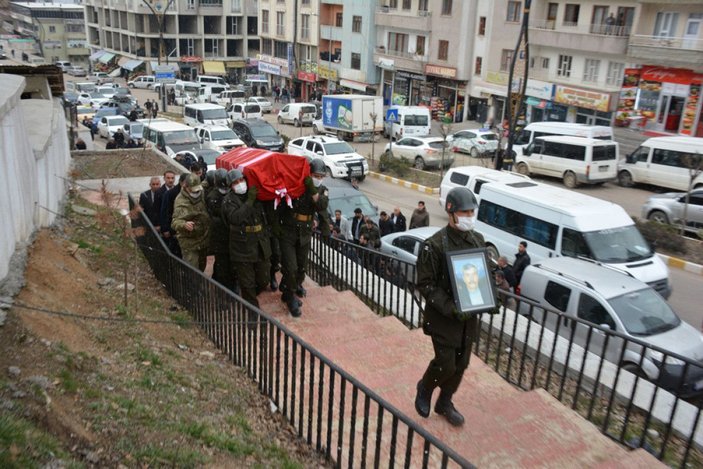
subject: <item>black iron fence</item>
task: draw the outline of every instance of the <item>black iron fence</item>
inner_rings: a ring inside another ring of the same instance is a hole
[[[644,448],[669,465],[682,467],[703,465],[701,407],[703,392],[703,363],[667,351],[642,341],[552,309],[545,309],[519,296],[504,292],[504,298],[514,301],[513,310],[502,307],[499,315],[482,315],[482,333],[473,351],[497,371],[504,379],[525,390],[542,388],[600,428],[603,433],[617,441],[632,448]],[[376,313],[395,315],[411,328],[419,326],[422,301],[414,290],[414,265],[379,252],[334,239],[325,241],[318,236],[314,238],[309,275],[320,284],[330,284],[339,290],[353,290]]]
[[[473,467],[470,463],[393,406],[332,362],[274,318],[253,306],[171,254],[148,220],[141,213],[133,221],[137,242],[155,275],[173,298],[192,313],[210,339],[235,364],[246,369],[248,374],[305,441],[340,467],[420,467]],[[130,208],[134,209],[135,201],[130,197]]]

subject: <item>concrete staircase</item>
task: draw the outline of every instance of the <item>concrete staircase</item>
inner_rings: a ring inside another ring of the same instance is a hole
[[[289,315],[278,293],[263,292],[259,297],[261,308],[281,321],[301,338],[478,467],[548,467],[651,468],[665,466],[643,450],[629,451],[605,436],[592,424],[542,390],[525,392],[510,385],[475,355],[453,402],[466,418],[466,424],[460,429],[451,427],[443,418],[433,413],[428,419],[421,418],[414,410],[415,386],[433,355],[430,339],[419,330],[410,331],[393,317],[382,318],[373,313],[351,291],[339,292],[330,287],[321,288],[307,280],[302,317],[295,320]],[[368,412],[372,416],[365,439],[361,421],[364,411],[363,398],[353,403],[352,391],[346,382],[345,406],[338,405],[331,409],[327,406],[329,374],[322,376],[323,417],[318,428],[316,413],[306,405],[311,393],[316,400],[319,396],[318,384],[321,378],[318,372],[311,385],[309,377],[304,386],[297,386],[296,395],[303,406],[293,410],[293,420],[303,422],[302,436],[309,432],[314,446],[318,429],[322,437],[318,442],[323,451],[330,447],[330,454],[347,466],[351,456],[353,467],[359,467],[362,459],[371,467],[376,446],[380,449],[380,467],[388,467],[392,458],[397,466],[403,465],[407,440],[407,429],[398,433],[394,455],[391,459],[391,418],[387,413],[382,423],[384,438],[378,445],[375,440],[377,407],[372,402]],[[353,433],[356,443],[351,454],[337,452],[340,433],[335,423],[340,412],[344,411],[345,421],[341,436],[347,443]],[[413,441],[413,455],[408,467],[421,467],[423,447],[416,437]],[[437,454],[430,454],[429,467],[438,467],[440,462]],[[328,416],[333,414],[331,438],[326,440]],[[299,376],[301,359],[289,374]],[[336,376],[335,395],[340,396],[340,378]],[[353,430],[349,417],[353,413],[357,419]],[[308,362],[310,354],[301,358]]]

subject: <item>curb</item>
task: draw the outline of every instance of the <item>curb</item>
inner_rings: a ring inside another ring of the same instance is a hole
[[[379,180],[402,186],[423,193],[432,195],[439,194],[439,188],[433,188],[400,179],[375,172],[371,171],[368,173],[368,175]]]
[[[682,259],[658,253],[657,254],[668,267],[680,269],[696,275],[703,276],[703,265],[701,265],[686,261]]]

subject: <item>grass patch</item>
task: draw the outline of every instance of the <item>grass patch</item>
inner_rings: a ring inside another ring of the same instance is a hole
[[[8,469],[21,468],[38,468],[55,459],[61,459],[67,463],[67,467],[77,468],[83,466],[72,460],[69,455],[61,450],[58,442],[51,436],[37,428],[27,420],[10,414],[0,414],[0,467]]]
[[[78,382],[75,378],[72,373],[68,368],[65,368],[60,371],[58,376],[61,382],[61,386],[63,390],[67,393],[72,394],[76,393],[78,389]]]
[[[150,362],[151,366],[158,367],[162,366],[162,362],[159,356],[151,350],[140,346],[136,351],[136,355],[137,361],[141,363],[146,362]]]
[[[141,445],[130,452],[130,453],[135,460],[146,465],[160,467],[184,467],[186,468],[197,467],[207,462],[206,457],[196,451],[183,448],[179,446],[174,448],[168,447],[157,446],[153,444]]]

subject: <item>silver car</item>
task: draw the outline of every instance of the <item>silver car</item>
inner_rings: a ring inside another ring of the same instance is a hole
[[[395,257],[413,266],[409,269],[402,269],[406,280],[409,284],[414,284],[416,280],[415,267],[420,248],[423,242],[442,228],[439,227],[428,227],[416,228],[402,232],[397,232],[386,235],[381,238],[381,252]]]
[[[392,149],[390,144],[386,144],[385,151],[392,150],[392,154],[394,158],[404,158],[410,161],[416,169],[424,169],[432,167],[439,168],[443,164],[444,168],[450,167],[454,161],[455,155],[449,142],[443,142],[443,139],[438,137],[405,137],[392,144]],[[444,158],[443,155],[443,145],[445,145],[444,150]]]
[[[652,195],[642,207],[642,217],[652,221],[679,226],[682,226],[686,201],[686,193],[676,192]],[[703,227],[703,189],[696,189],[690,193],[689,202],[686,217],[686,230],[695,232]]]

